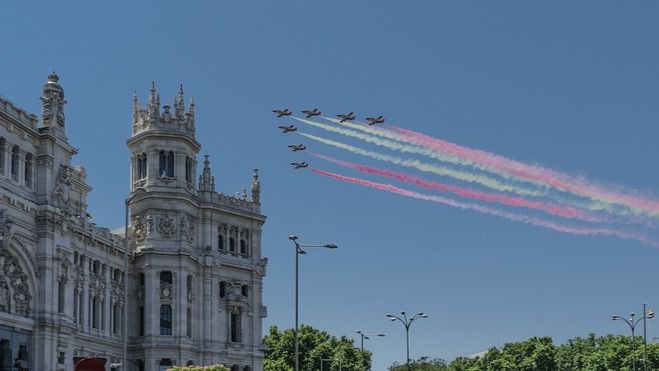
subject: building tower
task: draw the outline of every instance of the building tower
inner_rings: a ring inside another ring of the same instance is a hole
[[[160,370],[176,365],[207,365],[221,363],[240,371],[262,370],[261,322],[267,311],[261,302],[261,290],[267,259],[261,257],[261,230],[266,218],[260,212],[260,182],[256,172],[252,182],[252,199],[248,200],[246,192],[236,198],[216,192],[209,159],[205,156],[202,173],[196,185],[197,155],[201,147],[195,136],[195,106],[192,99],[186,110],[182,85],[174,99],[173,106],[160,105],[160,98],[153,83],[145,107],[140,106],[136,93],[133,99],[132,134],[127,143],[131,153],[131,180],[129,200],[131,220],[129,239],[131,255],[128,310],[130,343],[129,362],[137,370]]]

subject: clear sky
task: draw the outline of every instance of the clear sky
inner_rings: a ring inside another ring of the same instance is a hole
[[[263,296],[269,314],[263,325],[293,326],[293,249],[287,236],[295,232],[303,243],[335,242],[339,250],[311,252],[301,258],[301,321],[335,334],[352,336],[358,330],[388,334],[365,343],[374,354],[374,371],[406,358],[403,326],[385,320],[386,313],[425,311],[431,317],[412,325],[410,355],[451,359],[533,336],[552,336],[557,342],[591,333],[629,333],[625,325],[610,320],[610,314],[640,313],[643,301],[659,309],[659,290],[656,286],[659,249],[635,241],[603,236],[578,236],[327,179],[308,171],[293,171],[288,162],[304,159],[316,167],[377,180],[286,149],[287,144],[302,141],[315,151],[346,160],[394,168],[294,136],[282,136],[275,126],[294,121],[275,119],[270,109],[286,106],[296,111],[316,106],[329,114],[355,110],[359,115],[382,114],[395,125],[519,160],[652,195],[659,191],[659,94],[658,3],[650,2],[553,1],[540,2],[338,1],[179,1],[137,2],[1,2],[0,94],[29,111],[40,114],[40,88],[54,69],[66,93],[67,136],[80,151],[73,162],[86,167],[91,187],[90,208],[98,224],[114,228],[123,224],[123,202],[128,190],[128,153],[125,142],[130,133],[132,91],[145,103],[151,81],[155,80],[163,102],[171,103],[180,82],[197,103],[197,137],[203,146],[200,155],[209,153],[218,189],[231,194],[249,186],[252,168],[261,168],[263,212],[269,217],[263,235],[264,254],[270,258]],[[337,135],[305,128],[309,132],[341,140]],[[442,177],[415,173],[433,180],[451,182]],[[648,338],[659,335],[651,323]]]

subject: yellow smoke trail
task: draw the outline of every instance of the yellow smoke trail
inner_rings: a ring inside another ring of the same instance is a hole
[[[340,142],[301,132],[296,132],[309,139],[363,156],[405,167],[414,168],[421,171],[449,177],[467,182],[480,184],[489,188],[504,192],[510,192],[525,196],[532,196],[537,197],[545,195],[545,192],[527,189],[499,182],[498,180],[485,176],[456,170],[441,166],[425,163],[415,159],[405,159],[398,157],[367,150]]]

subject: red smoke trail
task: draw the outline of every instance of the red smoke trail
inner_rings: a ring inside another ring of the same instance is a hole
[[[640,209],[654,216],[659,215],[659,201],[613,192],[596,185],[588,183],[582,179],[577,178],[542,167],[529,165],[498,155],[489,153],[485,151],[472,149],[464,147],[414,131],[393,126],[389,126],[390,129],[404,136],[407,141],[432,149],[470,160],[476,163],[497,169],[519,178],[540,183],[564,191],[598,200],[625,205],[633,209]]]
[[[310,151],[312,155],[333,163],[365,173],[396,179],[403,182],[442,192],[450,192],[462,197],[474,199],[487,202],[499,203],[507,206],[522,207],[539,210],[552,215],[568,218],[573,218],[591,222],[605,222],[608,220],[595,216],[590,213],[570,207],[565,207],[552,203],[531,200],[499,194],[477,191],[443,183],[426,180],[420,177],[398,172],[359,164],[340,160],[327,156],[315,153]]]
[[[489,207],[476,204],[459,202],[445,197],[427,195],[407,190],[388,184],[374,182],[359,178],[350,177],[313,168],[311,170],[320,175],[345,182],[385,191],[417,199],[434,202],[462,209],[477,211],[486,214],[498,216],[511,220],[530,224],[547,228],[556,231],[578,235],[602,235],[615,236],[624,239],[633,239],[659,248],[659,243],[650,241],[646,236],[636,234],[607,228],[587,228],[571,227],[534,217],[497,210]]]

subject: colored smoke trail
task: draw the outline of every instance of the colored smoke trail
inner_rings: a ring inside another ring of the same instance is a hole
[[[412,175],[340,160],[325,155],[309,152],[314,156],[344,167],[359,171],[360,172],[395,179],[409,184],[413,184],[428,189],[455,194],[459,196],[487,202],[498,203],[508,206],[517,207],[523,207],[531,209],[539,210],[551,215],[582,220],[590,222],[606,222],[607,220],[577,209],[570,207],[564,207],[553,203],[531,200],[499,194],[489,193],[473,190],[438,182],[431,181]]]
[[[385,139],[381,139],[375,136],[361,133],[352,130],[344,129],[302,118],[292,117],[294,119],[305,124],[331,132],[354,138],[386,148],[404,153],[419,154],[441,161],[457,165],[465,165],[465,161],[453,156],[448,156],[420,146],[401,143]],[[340,124],[343,125],[347,124],[346,122]],[[352,126],[356,124],[348,124]]]
[[[651,241],[645,236],[619,230],[604,228],[584,228],[567,226],[542,219],[525,215],[507,212],[476,204],[460,202],[455,200],[439,196],[433,196],[411,191],[388,184],[374,182],[359,178],[350,177],[313,168],[311,170],[320,175],[345,182],[385,191],[396,194],[421,200],[429,201],[467,210],[472,210],[486,214],[497,216],[511,220],[534,225],[565,233],[580,235],[598,235],[615,236],[624,239],[633,239],[655,247],[659,247],[659,243]]]
[[[297,131],[296,133],[312,140],[357,154],[375,159],[381,161],[392,163],[397,165],[416,169],[422,171],[450,177],[467,182],[476,183],[501,192],[510,192],[525,196],[544,196],[546,192],[527,189],[513,185],[503,183],[495,179],[483,175],[454,170],[446,167],[425,163],[415,159],[403,159],[398,157],[367,150],[340,142]]]
[[[578,195],[593,200],[588,202],[580,202],[578,206],[593,211],[606,211],[610,213],[626,214],[612,205],[612,202],[607,202],[597,198],[592,195],[574,191],[574,186],[570,185],[574,180],[560,182],[559,178],[570,178],[566,174],[562,174],[555,171],[536,166],[529,165],[487,152],[468,148],[410,130],[388,125],[393,130],[369,126],[365,124],[356,124],[348,121],[344,122],[330,117],[322,117],[340,125],[404,143],[416,144],[446,155],[450,162],[471,167],[498,175],[506,179],[529,182],[536,185]],[[546,176],[534,175],[533,171],[543,171]]]
[[[506,172],[515,177],[581,196],[586,197],[609,204],[617,204],[627,206],[633,214],[646,214],[654,217],[659,216],[659,201],[632,195],[619,193],[605,189],[600,186],[588,182],[581,178],[575,177],[542,167],[529,165],[484,151],[467,148],[411,130],[390,126],[392,130],[404,136],[407,142],[418,144],[430,149],[467,159],[501,171]]]

